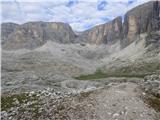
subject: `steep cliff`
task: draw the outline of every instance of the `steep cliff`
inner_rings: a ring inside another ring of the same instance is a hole
[[[60,23],[56,23],[38,22],[30,22],[22,25],[19,25],[19,27],[17,27],[15,31],[11,32],[8,37],[5,41],[3,46],[2,47],[6,49],[16,49],[25,48],[32,49],[42,45],[47,41],[49,40],[61,43],[70,43],[74,41],[75,37],[74,33],[71,28],[68,24]]]
[[[159,17],[160,11],[160,2],[158,1],[152,1],[145,4],[139,6],[131,10],[126,13],[123,25],[123,37],[122,44],[125,46],[129,44],[135,40],[138,35],[142,33],[146,33],[150,34],[153,30],[154,31],[160,30],[160,15]]]
[[[112,44],[119,40],[121,41],[121,45],[123,49],[125,47],[137,39],[141,33],[146,33],[149,35],[156,31],[160,30],[160,1],[152,1],[136,7],[129,11],[125,14],[124,23],[122,23],[122,18],[118,17],[111,21],[107,23],[100,25],[94,27],[77,35],[76,36],[72,29],[68,24],[57,22],[58,23],[52,22],[31,22],[20,25],[15,24],[11,23],[6,23],[2,24],[2,47],[5,49],[15,49],[26,48],[33,49],[44,44],[45,42],[50,40],[56,42],[65,44],[68,43],[82,43],[80,42],[100,45],[101,44]]]
[[[122,21],[121,17],[118,17],[116,18],[112,21],[108,23],[97,26],[93,28],[82,33],[82,35],[80,36],[82,39],[86,39],[83,41],[85,41],[92,44],[97,44],[97,45],[105,43],[103,44],[109,44],[115,42],[116,40],[121,38],[122,26]]]
[[[120,17],[115,18],[114,20],[104,24],[96,26],[91,29],[84,32],[80,35],[78,40],[81,41],[99,45],[100,44],[111,44],[117,41],[117,40],[121,40],[121,42],[122,48],[123,48],[133,42],[141,33],[145,33],[150,34],[151,32],[160,30],[160,2],[158,1],[152,1],[136,7],[129,11],[125,14],[124,23],[122,23],[122,18]]]

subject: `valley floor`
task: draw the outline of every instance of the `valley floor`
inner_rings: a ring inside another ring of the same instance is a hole
[[[159,120],[160,118],[160,53],[158,48],[149,52],[144,45],[145,41],[141,41],[139,42],[135,42],[131,44],[126,48],[122,50],[119,49],[119,43],[116,43],[112,46],[105,46],[87,45],[83,46],[79,44],[69,44],[65,45],[51,42],[46,43],[45,45],[34,50],[30,50],[2,51],[2,108],[1,112],[2,120]],[[150,94],[154,96],[154,97],[149,98]]]

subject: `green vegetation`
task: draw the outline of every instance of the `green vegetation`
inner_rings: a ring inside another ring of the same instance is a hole
[[[142,78],[146,75],[144,74],[131,73],[127,72],[120,71],[116,70],[118,71],[115,71],[111,72],[113,71],[107,72],[103,72],[100,70],[96,71],[95,73],[86,75],[81,75],[77,77],[75,77],[75,79],[82,80],[93,80],[91,79],[95,80],[93,79],[98,79],[110,77],[137,77]]]
[[[101,71],[99,70],[97,71],[93,74],[86,75],[82,75],[77,77],[75,77],[75,79],[82,80],[87,80],[94,79],[98,79],[107,77],[108,76]]]
[[[97,70],[95,73],[86,75],[81,75],[77,77],[73,77],[76,79],[81,80],[91,80],[104,78],[111,77],[135,77],[142,78],[147,75],[149,75],[155,72],[160,70],[160,64],[159,62],[156,62],[152,63],[142,63],[138,65],[134,65],[126,66],[120,68],[107,70]]]
[[[6,96],[2,96],[1,101],[1,107],[2,111],[5,110],[5,111],[9,109],[10,108],[15,106],[14,101],[15,103],[15,99],[17,99],[18,100],[20,104],[25,103],[28,98],[28,94],[22,93],[24,94],[17,94],[19,95],[15,94],[17,95]]]
[[[36,95],[32,94],[34,95],[30,96],[29,95],[28,93],[23,93],[19,94],[16,94],[12,95],[4,96],[1,97],[1,110],[4,111],[2,110],[6,111],[12,107],[18,106],[17,105],[15,102],[17,100],[18,101],[18,105],[26,103],[29,101],[33,101],[38,99]]]
[[[28,93],[20,93],[22,94],[18,94],[3,96],[1,98],[1,110],[3,111],[7,111],[11,109],[13,107],[19,108],[18,109],[18,114],[24,114],[22,113],[27,112],[32,113],[32,117],[35,119],[36,119],[41,115],[41,111],[40,113],[39,110],[41,107],[42,103],[41,103],[39,98],[38,98],[37,94],[28,95],[30,94]],[[28,105],[24,107],[24,104],[28,104]],[[17,101],[18,103],[15,102]],[[18,118],[21,119],[23,118]]]

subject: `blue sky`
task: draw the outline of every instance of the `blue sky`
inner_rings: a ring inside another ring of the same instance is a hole
[[[1,22],[7,22],[24,23],[30,21],[36,21],[57,22],[62,22],[69,23],[75,31],[83,31],[92,27],[99,24],[102,24],[111,20],[118,16],[122,16],[129,10],[136,6],[144,3],[151,0],[1,0],[1,8],[2,6],[1,15]]]

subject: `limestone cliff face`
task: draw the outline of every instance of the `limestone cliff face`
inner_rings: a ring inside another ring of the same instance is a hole
[[[139,34],[144,33],[151,34],[151,32],[154,32],[160,30],[160,1],[153,1],[146,3],[135,8],[129,11],[125,14],[124,23],[122,23],[122,18],[120,17],[115,18],[114,20],[104,24],[93,27],[93,28],[83,32],[76,36],[72,29],[68,24],[55,22],[57,23],[49,22],[32,22],[26,23],[22,25],[19,25],[11,23],[6,23],[2,24],[2,48],[7,49],[17,49],[24,48],[33,49],[39,46],[41,46],[49,40],[56,42],[65,44],[68,43],[82,43],[80,42],[100,45],[101,44],[112,44],[119,40],[121,41],[121,45],[123,49],[125,47],[134,41],[138,39],[135,38],[139,37]]]
[[[115,42],[115,40],[116,40],[121,38],[122,26],[122,19],[119,17],[117,17],[117,18],[110,22],[102,25],[97,26],[91,29],[86,31],[83,34],[82,32],[82,36],[86,36],[82,38],[84,39],[85,38],[87,42],[91,43],[92,44],[97,44],[97,45],[105,43],[105,44],[109,44]]]
[[[81,38],[79,41],[82,40],[83,42],[87,42],[93,44],[98,44],[96,45],[103,44],[111,44],[117,41],[117,40],[121,40],[121,42],[122,48],[123,48],[131,43],[142,33],[147,33],[149,34],[154,31],[160,30],[160,1],[152,1],[147,3],[146,3],[135,8],[129,11],[125,14],[124,23],[122,23],[122,21],[121,17],[118,17],[116,18],[112,21],[108,23],[97,26],[93,28],[82,33]]]
[[[17,49],[24,48],[33,49],[44,44],[45,42],[49,40],[61,43],[70,43],[74,41],[75,37],[74,33],[71,28],[68,24],[60,23],[56,23],[38,22],[29,22],[18,26],[15,31],[11,32],[8,37],[5,41],[3,46],[2,47],[6,49]]]
[[[134,41],[137,36],[138,38],[138,35],[145,32],[149,34],[150,32],[159,30],[160,28],[160,15],[159,17],[160,11],[160,2],[158,1],[153,1],[139,6],[127,12],[125,16],[123,27],[123,44],[125,44],[127,45]]]

